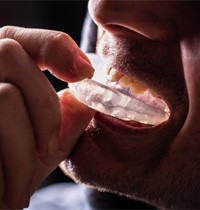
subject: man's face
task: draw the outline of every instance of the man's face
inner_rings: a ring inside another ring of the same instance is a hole
[[[80,139],[70,158],[66,161],[67,173],[76,180],[104,190],[116,192],[151,203],[160,207],[191,207],[200,206],[200,201],[198,197],[200,190],[200,166],[200,116],[199,112],[200,102],[199,92],[200,86],[200,73],[199,69],[200,59],[199,43],[200,34],[198,18],[188,2],[127,1],[91,0],[89,4],[89,10],[92,17],[99,27],[100,34],[98,42],[98,52],[103,58],[108,66],[141,83],[165,101],[170,111],[170,118],[165,122],[156,126],[147,126],[140,124],[128,124],[120,120],[101,114],[97,113]]]

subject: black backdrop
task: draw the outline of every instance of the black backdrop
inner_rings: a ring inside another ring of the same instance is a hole
[[[42,28],[63,31],[69,34],[76,42],[78,44],[80,43],[82,26],[87,9],[87,1],[85,0],[80,1],[74,0],[74,1],[67,0],[63,1],[0,1],[0,27],[7,25],[12,25],[24,27]],[[57,182],[72,181],[63,175],[58,167],[44,182],[41,187]],[[66,87],[67,84],[58,80],[52,76],[46,71],[45,74],[51,82],[54,87],[57,91]]]

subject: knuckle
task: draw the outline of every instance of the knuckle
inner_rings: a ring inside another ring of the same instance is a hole
[[[59,42],[60,42],[64,41],[71,42],[73,41],[74,42],[72,39],[68,34],[61,32],[57,34],[57,38]]]
[[[45,64],[43,65],[46,65],[52,62],[53,64],[53,59],[54,61],[55,57],[59,57],[60,58],[62,56],[63,50],[68,51],[67,56],[67,60],[72,60],[73,54],[76,50],[75,49],[77,46],[70,36],[67,34],[63,32],[51,32],[46,36],[45,41],[40,50],[40,53],[42,60],[41,62]],[[53,69],[50,66],[50,68],[52,71],[55,67],[53,67]],[[69,65],[71,65],[71,62],[69,62]],[[54,66],[54,64],[52,65]],[[52,53],[53,52],[55,53]]]
[[[4,26],[0,28],[0,38],[10,37],[14,34],[15,30],[16,27],[8,25],[6,26]]]
[[[58,32],[50,34],[47,40],[46,45],[47,49],[51,50],[54,49],[55,49],[62,43],[66,40],[70,39],[70,36],[63,32]]]
[[[0,97],[1,103],[13,103],[11,104],[16,105],[17,99],[18,101],[21,97],[22,99],[22,95],[20,91],[17,87],[10,83],[0,83]]]
[[[16,41],[12,39],[6,38],[5,39],[1,39],[0,42],[0,57],[2,58],[6,58],[4,57],[11,59],[9,58],[13,58],[13,56],[17,56],[22,49],[21,45]]]

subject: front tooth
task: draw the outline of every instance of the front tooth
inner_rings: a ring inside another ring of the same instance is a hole
[[[111,67],[109,67],[109,66],[105,64],[103,67],[103,72],[105,72],[108,76],[110,73]]]
[[[134,80],[135,81],[131,83],[130,88],[131,92],[138,94],[143,94],[147,89],[147,87],[145,85],[138,81]]]
[[[109,75],[112,68],[111,67],[107,67],[106,70],[107,75]]]
[[[119,81],[119,83],[122,87],[127,88],[131,85],[133,81],[132,78],[126,75],[124,75]]]
[[[112,81],[117,81],[124,76],[123,75],[123,74],[118,71],[114,70],[116,69],[111,68],[109,72],[109,79]]]

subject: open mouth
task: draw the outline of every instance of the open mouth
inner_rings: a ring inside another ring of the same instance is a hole
[[[149,89],[146,85],[134,78],[124,74],[110,67],[105,67],[100,58],[95,54],[87,54],[91,61],[96,71],[94,77],[91,79],[86,79],[80,82],[74,83],[69,84],[69,87],[77,98],[79,100],[86,105],[102,113],[119,119],[135,127],[144,127],[155,126],[160,124],[168,120],[170,116],[170,111],[167,105],[162,98],[157,95],[156,93]],[[106,70],[102,71],[103,67]]]

